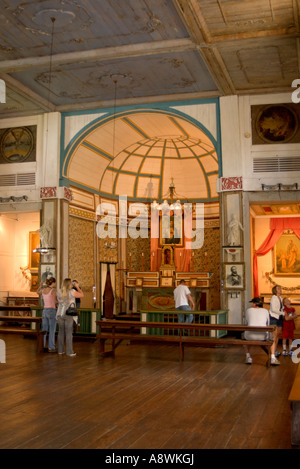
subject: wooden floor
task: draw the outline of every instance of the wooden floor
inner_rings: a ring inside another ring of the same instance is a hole
[[[288,357],[282,357],[280,366],[266,369],[266,355],[258,349],[253,350],[253,365],[244,365],[244,351],[239,347],[217,348],[185,347],[185,362],[178,362],[178,347],[171,345],[124,344],[117,349],[116,358],[98,358],[96,343],[75,342],[74,348],[78,355],[75,359],[48,353],[37,356],[35,339],[20,336],[0,335],[6,343],[6,364],[0,364],[0,407],[1,449],[161,449],[290,449],[290,411],[288,397],[297,368]]]

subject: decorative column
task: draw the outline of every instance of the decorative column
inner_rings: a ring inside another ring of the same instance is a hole
[[[48,242],[53,246],[47,246],[55,249],[47,254],[41,254],[39,275],[41,280],[44,274],[51,271],[56,279],[57,286],[61,285],[62,281],[68,274],[68,258],[69,218],[69,204],[72,199],[72,191],[66,187],[42,187],[40,191],[40,197],[42,200],[41,227],[47,227],[50,233]]]
[[[221,272],[221,307],[228,310],[228,322],[234,324],[239,324],[243,322],[244,302],[245,276],[244,247],[243,204],[243,184],[242,177],[231,177],[227,178],[221,178],[219,190],[220,194],[221,230],[221,263],[222,267]]]

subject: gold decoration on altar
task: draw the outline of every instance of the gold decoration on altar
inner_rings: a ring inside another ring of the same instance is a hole
[[[293,292],[297,290],[300,290],[300,285],[299,285],[295,287],[285,287],[281,285],[274,281],[271,277],[271,275],[274,275],[274,270],[273,270],[269,272],[265,272],[265,276],[270,283],[274,286],[276,285],[280,286],[283,291]]]

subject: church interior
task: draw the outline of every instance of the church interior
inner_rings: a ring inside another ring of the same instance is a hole
[[[8,321],[0,321],[1,420],[5,429],[0,448],[139,449],[289,449],[300,445],[300,375],[291,357],[280,357],[280,366],[265,368],[265,353],[256,347],[252,367],[245,366],[243,347],[217,345],[185,347],[185,361],[179,361],[175,343],[121,343],[114,358],[99,358],[97,337],[99,321],[176,321],[173,290],[185,279],[195,303],[195,323],[226,326],[243,325],[251,299],[258,296],[269,311],[273,288],[277,284],[300,316],[300,152],[299,2],[291,0],[181,0],[79,1],[40,0],[27,2],[2,0],[0,60],[0,316],[42,316],[43,306],[38,287],[54,276],[58,289],[65,278],[77,279],[84,294],[80,307],[80,324],[72,337],[78,353],[74,360],[54,354],[36,353],[36,339],[26,335],[26,327],[33,331],[33,324],[17,324],[14,331]],[[291,429],[295,422],[289,397],[293,384],[297,382],[298,398],[293,404],[297,417],[298,444],[293,444]],[[294,339],[300,339],[300,318],[295,319]],[[47,403],[42,403],[41,392],[51,394]],[[222,328],[208,337],[222,338]]]

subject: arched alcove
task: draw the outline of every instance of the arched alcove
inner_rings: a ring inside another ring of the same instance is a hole
[[[176,192],[186,199],[196,201],[217,201],[216,180],[219,175],[219,164],[215,140],[203,126],[191,119],[175,112],[158,110],[131,110],[104,117],[94,121],[77,134],[66,150],[62,168],[62,177],[68,179],[71,185],[81,187],[109,198],[117,198],[121,195],[127,195],[128,200],[150,201],[161,198],[167,193],[172,177],[176,188]]]

